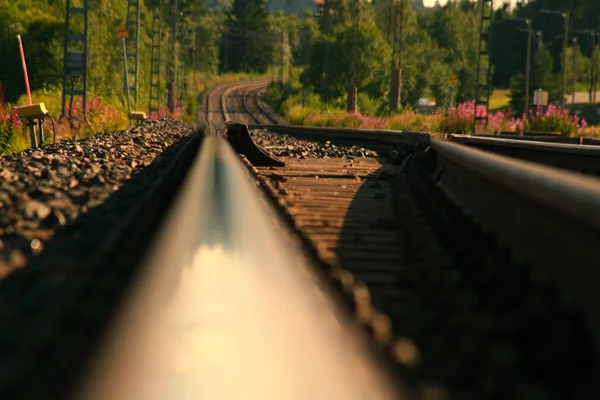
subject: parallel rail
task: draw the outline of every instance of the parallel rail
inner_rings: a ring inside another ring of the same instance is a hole
[[[543,137],[536,140],[520,140],[513,138],[509,139],[505,138],[457,135],[449,135],[449,140],[471,147],[506,156],[582,173],[590,175],[600,176],[600,147],[595,145],[582,145],[542,141]]]
[[[600,283],[600,247],[596,244],[600,243],[600,183],[595,179],[527,162],[519,161],[434,139],[431,144],[432,157],[429,171],[435,182],[439,185],[488,232],[493,233],[501,244],[510,248],[515,257],[534,265],[541,274],[558,282],[565,288],[565,297],[585,308],[593,318],[595,326],[600,327],[600,293],[597,288]]]

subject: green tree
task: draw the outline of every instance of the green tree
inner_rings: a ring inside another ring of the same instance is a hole
[[[475,86],[478,51],[480,8],[480,2],[472,3],[466,0],[462,0],[458,2],[449,2],[442,7],[434,9],[423,20],[427,25],[427,29],[437,47],[445,51],[445,61],[449,66],[452,72],[457,75],[459,82],[456,98],[460,101],[465,101],[473,99],[475,95]]]
[[[530,88],[530,108],[533,103],[533,91],[540,89],[548,92],[549,103],[560,103],[561,86],[561,82],[553,71],[553,61],[550,52],[546,49],[542,48],[538,48],[532,60],[531,72],[529,90]],[[523,73],[519,72],[510,79],[511,95],[511,107],[514,113],[521,114],[524,107],[524,102],[525,88]]]
[[[251,71],[263,73],[267,70],[273,54],[273,45],[277,36],[269,29],[268,18],[268,13],[265,0],[234,0],[230,9],[226,14],[225,29],[221,52],[221,71]]]
[[[40,88],[45,84],[54,84],[58,82],[61,76],[62,61],[61,44],[60,39],[64,31],[63,22],[59,17],[57,11],[52,4],[41,4],[37,1],[27,0],[16,2],[5,0],[0,0],[0,56],[2,63],[0,67],[0,81],[4,87],[6,100],[13,102],[25,91],[25,83],[19,55],[18,43],[16,35],[21,34],[27,60],[29,73],[29,78],[32,89]]]
[[[335,98],[345,96],[350,78],[350,66],[352,62],[353,32],[342,25],[338,25],[331,35],[321,37],[314,45],[310,64],[302,75],[301,79],[304,84],[311,87],[318,92],[325,98]],[[390,73],[389,68],[391,57],[391,49],[375,23],[371,21],[361,21],[358,34],[358,51],[360,55],[357,66],[357,87],[358,91],[376,99],[386,96]]]

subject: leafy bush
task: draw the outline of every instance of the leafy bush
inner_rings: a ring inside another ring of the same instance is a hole
[[[440,114],[427,115],[419,114],[411,110],[407,110],[398,114],[385,118],[385,125],[386,129],[397,130],[422,131],[427,132],[436,132],[440,131],[440,127],[442,120],[442,115]]]
[[[587,127],[586,121],[576,116],[570,116],[568,110],[551,105],[547,107],[545,114],[539,106],[535,111],[530,110],[528,118],[524,122],[525,129],[528,131],[547,132],[558,132],[564,136],[570,136],[579,132],[583,128]]]
[[[474,100],[460,104],[456,107],[449,108],[445,113],[439,130],[444,133],[467,133],[471,131],[475,117],[487,117],[487,127],[478,127],[478,130],[484,130],[493,133],[510,130],[510,124],[506,114],[502,112],[490,113],[486,111],[485,107],[480,105],[476,109]]]

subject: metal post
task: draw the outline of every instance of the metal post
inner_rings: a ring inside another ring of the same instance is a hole
[[[171,40],[171,51],[169,63],[169,79],[167,92],[168,94],[167,100],[168,104],[168,107],[171,112],[175,112],[175,95],[176,73],[175,69],[176,53],[177,24],[177,19],[178,11],[177,0],[173,0],[172,15]]]
[[[527,118],[529,109],[530,80],[531,58],[531,47],[532,31],[532,27],[531,20],[526,20],[528,29],[527,30],[527,36],[526,59],[525,87],[524,118]]]
[[[329,63],[329,56],[330,50],[329,41],[328,39],[326,43],[325,54],[324,66],[323,77],[323,87],[322,85],[323,95],[322,110],[325,111],[328,98],[327,93],[328,89],[327,82],[328,82],[327,78]]]
[[[126,94],[128,109],[128,116],[130,119],[130,127],[131,125],[131,106],[130,91],[128,75],[127,50],[126,38],[122,38],[123,47],[124,67],[125,75],[124,75],[126,90]]]
[[[30,133],[31,147],[35,149],[36,148],[38,147],[37,143],[37,139],[35,131],[35,121],[32,119],[31,118],[28,122]]]
[[[293,72],[293,61],[292,57],[293,53],[291,36],[291,32],[288,28],[287,36],[288,48],[288,78],[291,83]]]
[[[76,7],[72,5],[73,0],[66,0],[66,7],[65,31],[64,42],[63,72],[62,93],[62,107],[61,116],[65,117],[67,113],[67,96],[72,104],[74,96],[81,96],[83,105],[83,119],[87,120],[87,85],[88,45],[87,41],[88,37],[88,0],[82,0],[82,6]],[[83,32],[72,32],[71,29],[76,25],[72,20],[77,16],[82,17]],[[81,85],[76,90],[74,79],[81,78]],[[80,47],[71,45],[78,42],[81,43]],[[72,108],[70,108],[68,117],[71,118]],[[68,81],[72,81],[70,87]]]
[[[560,15],[563,19],[563,45],[562,52],[563,50],[562,59],[562,77],[561,100],[561,104],[564,109],[566,99],[565,101],[566,91],[566,82],[567,54],[566,56],[568,41],[568,34],[569,12],[563,12],[559,11],[544,9],[540,9],[540,12],[544,14],[555,14]]]
[[[403,66],[402,68],[403,58],[403,46],[404,42],[403,31],[404,2],[404,0],[400,0],[399,33],[398,46],[398,103],[400,106],[402,94],[402,74]]]
[[[390,111],[394,111],[398,109],[399,104],[398,91],[398,73],[397,75],[398,67],[398,49],[399,45],[398,34],[398,21],[400,13],[400,0],[395,0],[393,7],[394,7],[394,11],[391,13],[392,17],[392,50],[391,73],[389,96],[389,105]]]
[[[592,47],[591,60],[590,83],[589,100],[590,106],[593,106],[594,102],[593,101],[593,95],[595,83],[594,84],[595,68],[595,52],[596,42],[595,44],[596,33],[592,31],[591,34],[591,41]]]
[[[574,37],[572,40],[573,40],[573,71],[572,92],[573,90],[572,97],[572,105],[576,104],[575,103],[576,84],[577,74],[576,70],[577,64],[577,38]]]
[[[596,102],[596,86],[598,83],[598,53],[596,53],[596,42],[594,39],[594,49],[592,55],[592,66],[593,64],[592,73],[594,85],[592,87],[593,92],[592,99],[592,105],[597,103]],[[597,33],[596,31],[594,36],[598,35],[598,31]]]
[[[279,80],[283,85],[284,65],[284,43],[285,39],[283,30],[282,29],[280,37],[281,41],[280,50],[280,63],[279,76]]]
[[[224,56],[224,71],[227,72],[228,70],[228,50],[229,46],[228,41],[228,30],[226,30],[224,34],[225,53]]]
[[[44,140],[43,122],[42,118],[39,118],[37,122],[38,122],[39,140],[40,145],[42,145]]]
[[[562,98],[561,96],[562,101],[563,109],[566,102],[565,98],[566,92],[566,72],[567,56],[568,34],[568,28],[569,14],[564,12],[564,27],[563,50],[563,68],[562,75],[563,73],[562,88]]]
[[[354,32],[353,45],[353,54],[351,66],[351,77],[348,91],[347,102],[347,112],[352,113],[357,112],[357,106],[356,102],[357,92],[357,73],[358,51],[358,31],[359,9],[359,0],[355,0],[355,8],[353,14],[353,28]]]

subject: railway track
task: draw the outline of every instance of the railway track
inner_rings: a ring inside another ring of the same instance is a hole
[[[5,303],[16,301],[23,312],[58,297],[71,306],[56,307],[24,324],[19,330],[26,339],[12,358],[1,364],[5,371],[15,364],[15,372],[1,375],[0,392],[3,398],[59,397],[128,399],[133,398],[335,398],[354,399],[597,398],[600,325],[597,264],[600,254],[600,186],[595,179],[438,140],[421,133],[291,127],[280,124],[257,97],[269,81],[227,84],[208,92],[202,99],[202,118],[209,135],[197,134],[157,178],[139,206],[131,210],[118,235],[113,235],[87,269],[55,266],[43,275],[43,257],[36,268],[14,276]],[[29,284],[39,285],[38,303],[19,298],[19,288]],[[241,142],[249,124],[252,141],[271,153],[271,158]],[[243,150],[238,158],[231,147]],[[39,275],[49,282],[40,286]]]
[[[289,230],[265,204],[226,141],[214,133],[225,128],[214,123],[219,118],[226,120],[240,111],[227,108],[242,103],[228,100],[239,87],[230,86],[213,92],[210,111],[220,107],[221,117],[207,116],[208,124],[214,124],[204,142],[186,183],[147,260],[144,275],[132,290],[108,338],[123,338],[124,342],[106,341],[77,393],[86,398],[157,398],[156,392],[171,399],[176,393],[186,398],[285,398],[289,396],[304,398],[406,398],[405,389],[384,367],[379,355],[369,348],[358,327],[331,293],[316,269],[311,268],[311,254],[307,253]],[[198,382],[198,374],[211,377],[206,381]],[[166,270],[166,265],[173,265],[175,270]],[[183,372],[178,366],[182,363],[186,366]],[[171,382],[180,382],[176,389]]]
[[[600,190],[595,180],[435,140],[421,134],[260,126],[251,131],[254,141],[271,152],[286,165],[256,166],[242,156],[241,160],[302,246],[302,255],[320,267],[313,282],[329,282],[330,291],[323,289],[326,297],[339,300],[371,342],[374,356],[360,359],[382,378],[384,388],[394,387],[399,398],[594,398],[598,373],[598,303],[594,265],[599,255],[593,244],[599,239],[600,223],[584,215],[596,215]],[[241,92],[259,91],[259,83],[224,89],[219,98],[223,121],[259,122],[268,120]],[[242,126],[224,126],[225,136],[234,140]],[[349,335],[360,342],[350,324],[344,323]],[[329,350],[321,349],[337,363],[341,360]],[[335,306],[326,311],[344,319]],[[223,164],[216,178],[231,168]],[[322,383],[317,398],[329,388]],[[285,372],[280,379],[292,384]],[[299,343],[306,339],[292,334]],[[304,263],[301,271],[312,271]],[[255,235],[267,235],[260,228]],[[238,193],[233,198],[249,198]]]
[[[600,150],[597,139],[587,138],[549,137],[531,136],[510,136],[506,135],[498,136],[474,136],[451,134],[448,139],[456,143],[510,157],[594,176],[600,176]]]

